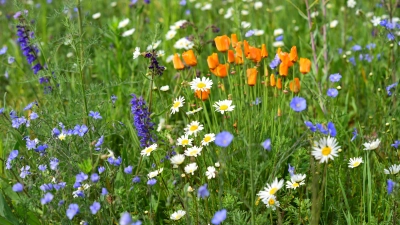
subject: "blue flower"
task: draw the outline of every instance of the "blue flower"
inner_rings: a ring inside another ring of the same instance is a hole
[[[4,46],[4,47],[0,49],[0,55],[2,55],[6,53],[8,48],[6,47],[8,46]]]
[[[139,183],[140,181],[140,177],[139,176],[135,176],[132,180],[133,183]]]
[[[290,174],[290,176],[292,176],[296,174],[294,173],[295,171],[295,167],[292,167],[289,163],[288,165],[288,171]]]
[[[32,173],[28,170],[30,170],[30,166],[28,165],[25,166],[24,165],[21,169],[20,177],[24,179],[26,176],[31,174]]]
[[[95,112],[91,111],[89,113],[90,118],[91,116],[92,118],[97,120],[98,119],[102,119],[102,118],[99,112]]]
[[[214,143],[218,146],[221,147],[228,147],[232,141],[234,137],[231,133],[227,131],[224,131],[216,135]]]
[[[4,108],[0,108],[0,115],[3,114],[4,110]]]
[[[18,118],[17,114],[14,110],[11,110],[10,114],[9,112],[9,115],[11,119],[15,119]]]
[[[335,73],[337,74],[331,74],[329,77],[330,81],[333,82],[339,82],[342,77],[339,73]]]
[[[266,150],[270,151],[271,149],[271,140],[270,139],[266,139],[262,144],[262,145],[264,149],[265,150]]]
[[[214,225],[218,225],[220,224],[226,219],[227,215],[227,211],[226,209],[222,209],[222,210],[216,212],[213,217],[211,221],[212,224]]]
[[[137,131],[137,135],[140,137],[140,146],[142,147],[146,147],[150,145],[150,143],[155,142],[155,140],[152,134],[151,133],[154,129],[154,123],[152,123],[150,117],[150,113],[142,96],[138,97],[136,95],[132,94],[131,107],[131,113],[133,114],[134,118],[134,125]]]
[[[312,122],[308,121],[305,121],[305,125],[313,132],[317,131],[316,130],[316,126],[314,126]]]
[[[339,93],[337,89],[333,88],[331,88],[327,90],[327,96],[334,98],[337,97],[338,93]]]
[[[394,34],[393,33],[389,33],[387,34],[387,38],[389,41],[393,41],[395,38]]]
[[[17,183],[13,185],[12,190],[15,192],[22,192],[24,187],[21,183]]]
[[[322,133],[326,135],[328,135],[328,130],[324,128],[324,126],[323,125],[318,123],[319,124],[316,124],[317,129]]]
[[[57,158],[53,158],[51,159],[50,160],[50,169],[53,170],[57,170],[58,164],[59,164],[59,160]]]
[[[271,69],[275,69],[281,62],[280,58],[279,58],[278,54],[276,54],[274,59],[273,60],[269,65]]]
[[[337,132],[333,123],[332,122],[328,122],[327,126],[328,132],[329,135],[333,137],[336,137],[337,133]]]
[[[246,32],[245,37],[250,37],[254,35],[255,33],[255,31],[254,30],[250,30]]]
[[[103,144],[104,140],[104,136],[101,136],[98,140],[95,145],[95,150],[98,151],[102,148],[99,147]]]
[[[30,114],[30,119],[33,120],[37,119],[39,117],[37,113],[33,112]]]
[[[353,51],[358,51],[362,50],[362,47],[359,45],[354,45],[352,48]]]
[[[90,207],[91,212],[93,215],[97,213],[100,209],[101,207],[100,203],[95,201]]]
[[[396,182],[394,182],[390,179],[388,179],[387,182],[387,188],[388,194],[391,194],[393,190],[395,183]]]
[[[398,148],[400,144],[400,140],[396,140],[392,145],[391,143],[391,146],[397,149]]]
[[[91,173],[91,181],[95,183],[97,183],[98,182],[100,178],[98,174],[97,173],[93,173],[92,175]]]
[[[76,125],[74,128],[74,135],[80,135],[78,136],[83,137],[88,130],[87,126],[83,124],[84,125],[79,126],[81,125]]]
[[[119,224],[122,225],[130,225],[132,224],[132,220],[131,216],[128,212],[124,212],[121,217],[119,221]]]
[[[258,96],[255,100],[255,101],[252,102],[253,105],[258,105],[263,102],[261,100]]]
[[[124,172],[127,174],[131,174],[133,169],[133,167],[131,166],[127,166],[129,167],[124,168]]]
[[[357,136],[358,135],[357,130],[355,127],[352,133],[353,135],[351,141],[354,141]]]
[[[16,117],[18,118],[12,119],[12,127],[14,128],[18,128],[23,124],[27,123],[27,121],[25,117],[19,117],[21,118]]]
[[[304,98],[300,97],[295,97],[291,100],[290,105],[290,106],[294,111],[299,112],[300,112],[306,109],[307,106],[306,101]]]
[[[395,88],[398,84],[398,82],[397,82],[395,83],[394,83],[386,87],[386,89],[388,96],[391,96],[392,94],[391,89]]]
[[[11,64],[15,61],[15,57],[10,57],[12,56],[8,57],[8,63]]]
[[[156,184],[157,182],[157,180],[153,178],[154,179],[150,179],[147,181],[147,185],[152,186]]]
[[[37,146],[38,140],[36,139],[32,140],[28,139],[26,139],[26,146],[28,150],[35,149],[36,149],[36,144]]]
[[[9,155],[8,160],[13,160],[18,156],[19,152],[18,150],[15,150],[11,151]]]
[[[47,184],[44,184],[39,187],[40,189],[41,190],[45,192],[53,190],[53,184],[51,183]]]
[[[80,172],[80,173],[76,175],[76,182],[81,182],[88,179],[88,175],[82,172]]]
[[[48,203],[52,201],[54,196],[50,193],[46,193],[42,199],[41,200],[41,204],[43,205]]]
[[[114,105],[117,99],[118,98],[114,95],[111,96],[111,101],[113,105]]]
[[[71,203],[66,211],[66,214],[69,219],[72,220],[77,213],[79,213],[79,206],[77,204],[73,203],[72,204]]]
[[[108,193],[107,189],[103,187],[101,192],[102,193],[100,194],[104,196],[108,194]]]
[[[277,36],[275,39],[275,41],[282,41],[284,37],[283,35],[279,35],[281,36]]]
[[[207,188],[207,184],[203,184],[205,185],[199,187],[198,191],[197,195],[198,193],[198,197],[203,198],[208,197],[210,194]]]
[[[105,167],[101,166],[98,168],[98,172],[101,174],[105,171]]]
[[[349,58],[349,62],[354,66],[356,65],[356,62],[354,57],[350,57],[352,58]]]
[[[34,106],[32,105],[36,104],[36,102],[32,102],[28,104],[23,110],[24,111],[29,110]]]
[[[53,128],[52,133],[53,137],[58,137],[61,133],[59,129],[55,128]]]
[[[366,44],[366,48],[369,50],[373,49],[377,46],[376,45],[375,43],[371,43],[367,45]]]

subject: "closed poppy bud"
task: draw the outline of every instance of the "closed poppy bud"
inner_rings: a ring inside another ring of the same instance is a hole
[[[235,48],[236,54],[236,56],[243,58],[243,52],[241,46],[242,43],[240,42],[238,42]]]
[[[289,83],[289,87],[292,92],[297,93],[300,91],[300,82],[299,78],[294,78],[294,80]]]
[[[200,99],[204,101],[208,99],[209,97],[210,91],[208,88],[207,91],[201,91],[199,90],[195,91],[195,96]]]
[[[222,78],[227,76],[229,67],[229,64],[222,64],[218,65],[215,69],[211,69],[212,73],[216,75],[217,77],[221,77]]]
[[[234,63],[235,61],[234,51],[232,50],[228,50],[228,62],[230,63]]]
[[[276,86],[278,89],[282,89],[282,82],[281,78],[279,78],[278,77]]]
[[[298,60],[297,50],[296,46],[293,46],[291,49],[290,54],[289,52],[289,57],[290,61],[295,62]]]
[[[300,72],[303,74],[308,74],[306,73],[310,72],[311,66],[311,61],[309,59],[305,58],[300,58],[299,65],[300,63]]]
[[[257,83],[256,82],[258,71],[254,68],[250,68],[248,69],[247,70],[247,82],[249,86],[253,86]]]
[[[213,53],[210,57],[209,55],[207,59],[208,66],[210,69],[214,69],[215,68],[219,65],[219,61],[217,53]]]
[[[249,47],[249,55],[248,53],[247,58],[251,60],[256,63],[260,62],[261,60],[261,50],[257,48],[250,46]]]
[[[270,84],[272,87],[276,86],[276,82],[274,74],[271,74],[270,79]]]
[[[288,66],[284,63],[282,62],[279,67],[279,75],[283,76],[287,76],[288,74]]]
[[[222,52],[226,52],[229,49],[230,41],[229,37],[225,35],[221,36],[217,36],[214,40],[218,51]]]
[[[242,57],[236,56],[235,59],[235,64],[240,65],[244,64],[244,61]]]
[[[268,57],[268,53],[266,47],[266,45],[264,44],[262,44],[261,51],[261,57],[264,58]]]
[[[195,55],[193,51],[194,50],[189,50],[187,51],[183,53],[182,52],[182,57],[186,64],[190,66],[196,66],[197,64],[197,60]]]
[[[175,53],[173,59],[173,63],[174,67],[176,70],[180,70],[184,69],[185,66],[184,65],[177,53]]]
[[[232,47],[235,48],[238,42],[237,35],[235,34],[231,34]]]
[[[245,39],[243,42],[244,49],[244,53],[246,57],[247,57],[250,52],[250,47],[247,41]]]

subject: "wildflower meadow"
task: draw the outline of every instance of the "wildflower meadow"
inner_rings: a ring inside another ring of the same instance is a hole
[[[0,0],[0,225],[79,224],[83,225],[112,224],[128,225],[189,224],[203,225],[326,224],[400,224],[400,107],[398,82],[400,77],[400,0],[390,0],[113,0]]]

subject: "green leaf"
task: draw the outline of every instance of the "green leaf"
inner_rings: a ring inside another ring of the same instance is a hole
[[[87,173],[91,172],[92,168],[92,160],[89,158],[85,160],[82,163],[78,164],[78,165],[82,172]]]
[[[18,224],[18,220],[12,212],[11,208],[10,208],[5,199],[2,192],[0,192],[0,216],[4,217],[5,218],[13,224]],[[1,224],[3,224],[2,222]]]
[[[38,218],[35,213],[30,211],[30,212],[27,213],[27,216],[28,218],[26,222],[31,225],[41,225],[41,223],[39,219]]]
[[[5,225],[13,225],[13,223],[12,223],[5,218],[1,216],[0,217],[0,224]]]

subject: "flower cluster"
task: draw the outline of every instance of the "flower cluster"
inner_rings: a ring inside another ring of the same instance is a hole
[[[28,64],[32,64],[37,58],[37,55],[39,51],[38,48],[30,43],[30,39],[34,37],[34,33],[33,32],[28,30],[25,26],[21,25],[17,25],[17,34],[18,38],[17,40],[20,46],[24,56],[26,57]],[[41,70],[43,69],[39,61],[32,67],[32,69],[35,75],[36,74]]]
[[[154,129],[154,123],[151,122],[150,113],[149,109],[147,108],[146,103],[142,96],[138,97],[134,94],[130,95],[133,97],[131,101],[131,113],[133,114],[134,120],[134,125],[137,131],[138,136],[141,138],[140,141],[140,145],[141,147],[145,147],[150,145],[150,143],[155,142],[155,139],[152,133],[151,133]]]

